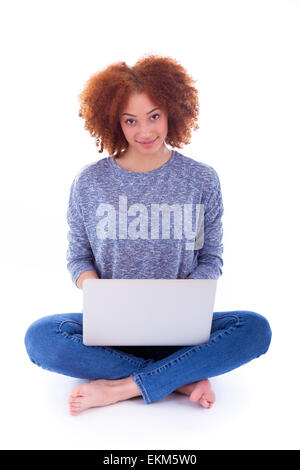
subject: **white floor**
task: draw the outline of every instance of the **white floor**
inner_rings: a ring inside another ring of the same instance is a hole
[[[67,400],[71,387],[84,382],[41,370],[22,358],[22,375],[17,374],[3,383],[6,404],[1,411],[1,421],[5,420],[4,434],[0,440],[5,449],[258,449],[295,448],[299,443],[299,436],[296,432],[295,413],[298,406],[298,396],[285,389],[283,381],[278,380],[274,373],[267,372],[272,358],[265,356],[237,370],[212,380],[217,399],[213,409],[206,410],[181,395],[173,394],[158,402],[146,406],[142,398],[136,398],[107,407],[87,410],[74,418],[68,414]]]
[[[24,336],[27,326],[38,316],[38,309],[45,299],[49,284],[39,283],[37,276],[32,274],[40,289],[38,297],[32,295],[32,278],[23,276],[20,296],[13,295],[13,289],[8,282],[2,317],[1,358],[2,379],[1,384],[1,422],[2,426],[1,448],[6,449],[198,449],[299,449],[299,406],[297,326],[291,329],[288,323],[284,326],[275,305],[271,306],[273,338],[269,353],[236,370],[211,380],[217,397],[214,408],[207,410],[178,394],[173,394],[158,402],[146,406],[142,398],[136,398],[107,407],[90,409],[75,417],[69,415],[67,400],[71,389],[82,381],[43,370],[30,362],[24,346]],[[72,296],[64,302],[61,290],[74,291],[68,281],[56,290],[57,298],[48,294],[47,308],[42,314],[76,311],[68,308]],[[45,273],[44,281],[50,281],[51,273],[48,280]],[[81,294],[75,291],[75,297]],[[61,309],[56,308],[59,302]]]

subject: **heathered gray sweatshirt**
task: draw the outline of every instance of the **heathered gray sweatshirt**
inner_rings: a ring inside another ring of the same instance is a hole
[[[171,157],[168,162],[155,170],[144,172],[133,172],[124,169],[110,156],[89,164],[80,169],[72,182],[67,213],[69,228],[68,234],[67,267],[75,284],[80,274],[87,270],[94,270],[100,278],[124,278],[183,279],[187,278],[204,279],[216,279],[222,274],[223,232],[222,226],[223,204],[219,177],[213,168],[173,150]]]

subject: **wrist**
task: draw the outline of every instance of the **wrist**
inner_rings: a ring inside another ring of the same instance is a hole
[[[89,271],[84,271],[78,278],[76,282],[77,287],[81,289],[83,288],[82,284],[85,279],[99,279],[99,277],[96,272],[92,270],[87,270]]]

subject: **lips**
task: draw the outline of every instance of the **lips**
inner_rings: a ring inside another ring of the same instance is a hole
[[[138,143],[144,144],[148,144],[153,143],[156,139],[149,141],[141,141]]]

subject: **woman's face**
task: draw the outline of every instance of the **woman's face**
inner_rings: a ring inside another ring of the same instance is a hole
[[[164,146],[168,131],[168,117],[166,111],[158,106],[155,102],[154,104],[145,93],[134,93],[131,94],[125,107],[120,116],[120,123],[125,137],[129,145],[128,149],[129,149],[135,153],[150,154],[156,153]],[[141,143],[155,141],[151,144],[145,145]]]

